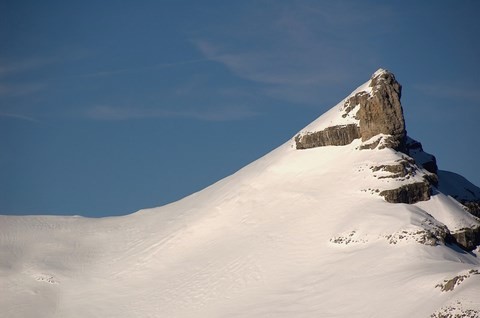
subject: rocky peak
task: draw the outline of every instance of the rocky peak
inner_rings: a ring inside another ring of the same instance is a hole
[[[401,103],[401,86],[396,80],[392,73],[383,69],[379,69],[372,76],[370,80],[355,91],[341,103],[335,107],[337,112],[337,118],[331,126],[312,131],[308,130],[299,133],[295,138],[297,150],[332,145],[336,146],[349,144],[354,140],[360,138],[365,144],[361,148],[375,148],[381,143],[381,147],[388,147],[396,150],[405,151],[406,130]]]
[[[464,205],[466,210],[476,216],[480,216],[480,189],[451,174],[439,170],[434,156],[424,151],[421,143],[407,136],[401,101],[402,87],[391,72],[380,68],[371,76],[370,80],[358,88],[346,98],[299,133],[294,138],[296,149],[302,150],[316,147],[349,145],[355,140],[361,139],[357,150],[390,148],[398,152],[399,159],[394,162],[377,162],[371,168],[373,177],[377,178],[380,184],[385,181],[395,183],[395,187],[388,187],[375,191],[389,203],[395,203],[414,204],[421,201],[427,201],[440,189],[444,193],[455,198]],[[478,221],[472,222],[473,225],[453,231],[449,235],[451,239],[467,250],[473,249],[480,244],[480,228]]]
[[[406,133],[402,106],[400,100],[402,87],[396,80],[393,74],[385,70],[381,69],[374,73],[370,81],[370,86],[372,89],[370,96],[361,103],[357,113],[362,141],[366,141],[380,134],[387,135],[384,141],[384,146],[398,150],[403,151],[405,143]]]

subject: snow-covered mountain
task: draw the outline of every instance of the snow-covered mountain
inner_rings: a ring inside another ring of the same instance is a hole
[[[462,177],[449,172],[438,170],[434,156],[424,152],[420,143],[407,136],[400,99],[401,88],[392,73],[379,69],[371,79],[280,147],[228,177],[199,192],[166,206],[141,211],[127,216],[96,219],[50,216],[0,216],[0,317],[480,317],[480,257],[480,221],[472,214],[479,213],[480,190]]]

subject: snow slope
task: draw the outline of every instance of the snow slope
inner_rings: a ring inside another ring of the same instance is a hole
[[[443,244],[427,245],[420,243],[421,233],[444,225],[455,227],[478,222],[463,211],[457,202],[439,192],[430,200],[412,205],[387,203],[373,189],[393,188],[395,181],[375,178],[370,165],[397,160],[402,155],[390,149],[358,150],[360,139],[347,146],[330,146],[298,151],[292,140],[232,175],[199,192],[166,206],[144,210],[127,216],[96,219],[50,216],[0,216],[0,317],[426,317],[444,311],[469,313],[480,310],[480,276],[473,271],[480,269],[478,250],[468,254],[457,247]],[[460,275],[466,276],[450,291],[442,291],[441,285]],[[326,125],[320,116],[315,126]],[[328,121],[334,121],[333,115],[327,114]]]

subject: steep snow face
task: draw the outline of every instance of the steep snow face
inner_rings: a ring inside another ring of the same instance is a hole
[[[426,317],[452,310],[467,313],[480,311],[480,283],[478,250],[468,253],[448,243],[448,230],[477,223],[456,202],[436,191],[429,200],[412,205],[387,203],[378,193],[406,183],[400,178],[379,178],[392,173],[380,170],[373,174],[372,167],[404,161],[406,155],[388,148],[359,150],[362,143],[360,138],[345,146],[329,146],[297,151],[293,139],[232,175],[199,192],[166,206],[140,211],[129,216],[92,219],[77,217],[22,217],[0,216],[0,316],[11,317],[411,317]],[[317,120],[314,128],[329,127],[329,115]],[[420,181],[427,172],[419,169],[407,182]]]

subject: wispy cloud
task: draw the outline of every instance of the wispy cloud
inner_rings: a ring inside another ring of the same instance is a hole
[[[318,87],[327,84],[331,85],[335,83],[340,83],[351,77],[351,74],[341,69],[335,69],[328,65],[328,62],[323,60],[320,61],[302,57],[302,53],[284,53],[287,55],[276,55],[276,50],[266,51],[238,51],[222,48],[206,40],[197,40],[195,43],[200,52],[210,60],[220,63],[224,66],[236,76],[253,82],[260,85],[259,90],[263,95],[292,102],[309,103],[319,103],[319,92]]]
[[[0,117],[11,118],[28,121],[33,122],[40,122],[39,120],[33,117],[19,114],[9,113],[4,113],[0,112]]]
[[[210,60],[207,58],[196,59],[186,60],[168,63],[162,63],[151,65],[139,67],[125,68],[106,70],[84,74],[79,75],[79,77],[94,77],[111,76],[123,74],[127,73],[132,73],[144,71],[152,71],[162,69],[175,67],[185,65],[205,62]]]
[[[102,105],[93,107],[87,110],[86,117],[97,120],[106,120],[115,121],[135,119],[170,118],[189,118],[207,121],[226,121],[239,120],[254,117],[260,114],[242,106],[237,106],[223,107],[218,109],[196,110],[169,110],[153,108],[129,107],[115,107],[107,105]]]
[[[299,59],[303,53],[287,53],[284,55],[276,55],[275,50],[245,51],[239,51],[231,50],[215,45],[211,42],[206,40],[198,40],[194,42],[201,53],[210,60],[220,63],[224,65],[237,76],[259,83],[274,85],[309,85],[327,80],[340,80],[344,77],[341,70],[331,70],[325,71],[328,66],[328,61],[319,62],[310,60]],[[319,66],[322,66],[323,72],[319,72]]]
[[[311,3],[307,5],[297,4],[281,5],[273,4],[274,9],[265,10],[266,15],[258,14],[247,15],[252,21],[243,21],[220,34],[210,34],[198,37],[192,41],[204,57],[223,65],[236,76],[263,85],[263,94],[296,102],[317,103],[321,94],[319,87],[330,87],[350,81],[363,69],[376,69],[374,52],[362,52],[369,49],[362,44],[368,37],[389,28],[377,28],[378,24],[387,19],[391,13],[387,7],[380,6],[370,7],[352,4],[335,3]],[[244,25],[252,25],[249,30],[244,30]],[[370,56],[366,61],[364,56]]]

